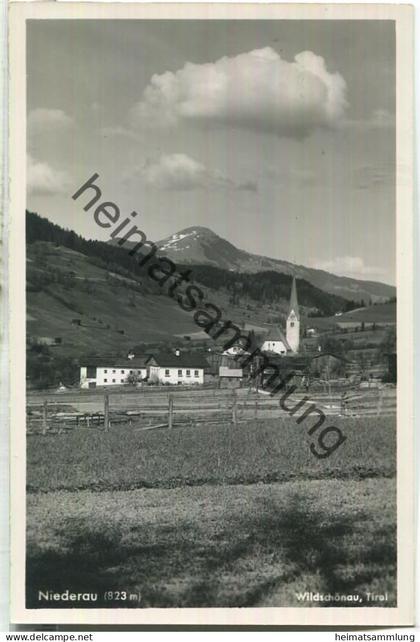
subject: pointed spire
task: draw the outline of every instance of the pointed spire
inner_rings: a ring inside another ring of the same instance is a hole
[[[294,275],[293,277],[291,295],[289,309],[289,316],[293,311],[298,320],[300,318],[298,301],[297,294],[296,283],[296,279]]]

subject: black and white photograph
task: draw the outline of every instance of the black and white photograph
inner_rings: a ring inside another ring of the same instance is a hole
[[[185,613],[191,622],[229,621],[229,612],[266,624],[310,620],[339,623],[361,621],[409,624],[412,617],[410,488],[406,488],[406,520],[400,529],[397,485],[411,470],[410,389],[400,387],[410,377],[410,275],[405,276],[411,250],[397,233],[403,217],[410,240],[411,204],[401,213],[398,189],[410,184],[410,166],[399,160],[398,108],[404,96],[397,71],[398,13],[345,14],[285,13],[215,11],[215,16],[183,11],[110,16],[56,7],[48,19],[26,14],[21,64],[23,69],[25,126],[15,136],[25,156],[18,217],[24,265],[15,270],[23,286],[20,387],[22,501],[20,607],[30,621],[70,622],[102,612],[106,621],[159,622],[168,613]],[[410,25],[408,6],[401,14]]]

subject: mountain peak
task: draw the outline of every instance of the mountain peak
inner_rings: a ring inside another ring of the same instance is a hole
[[[201,233],[212,236],[217,236],[215,232],[209,228],[204,226],[200,226],[196,225],[197,226],[191,226],[184,229],[179,232],[180,233]]]
[[[176,242],[181,241],[186,238],[192,239],[210,239],[219,238],[211,229],[206,227],[200,226],[192,226],[183,229],[162,240],[159,244],[162,246],[167,244]]]
[[[190,226],[158,242],[159,251],[168,258],[179,264],[212,265],[230,271],[253,273],[268,271],[280,272],[308,281],[321,290],[352,300],[371,299],[375,301],[381,301],[395,294],[395,289],[391,286],[385,284],[357,280],[346,277],[341,277],[319,270],[297,265],[293,265],[287,261],[252,254],[240,249],[207,227],[201,226]]]
[[[180,231],[160,241],[158,245],[161,252],[163,252],[167,257],[180,262],[200,264],[211,264],[231,270],[232,265],[236,265],[236,255],[240,255],[243,253],[230,243],[219,236],[209,228],[201,226],[191,226]]]
[[[212,243],[221,238],[207,227],[197,226],[190,226],[192,227],[185,228],[160,241],[159,246],[161,250],[165,250],[188,249],[193,248],[191,246]]]

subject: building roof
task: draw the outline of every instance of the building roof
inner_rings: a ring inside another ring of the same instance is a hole
[[[206,354],[206,360],[209,365],[205,369],[205,374],[217,375],[219,371],[219,366],[223,356],[219,353],[211,352]]]
[[[177,367],[207,369],[210,367],[208,362],[203,354],[192,352],[181,352],[178,356],[172,352],[165,353],[159,353],[153,355],[156,364],[161,367]]]
[[[279,342],[283,343],[287,350],[290,350],[290,347],[286,338],[279,326],[273,325],[269,330],[263,340],[263,343],[267,341]]]
[[[351,361],[345,357],[329,351],[325,351],[323,352],[318,352],[317,354],[311,355],[311,361],[324,357],[329,356],[341,361],[348,363],[351,363]]]
[[[289,308],[289,316],[293,311],[299,321],[300,317],[299,308],[297,294],[296,282],[296,278],[294,277],[293,277],[291,294]]]
[[[283,356],[274,354],[269,356],[268,361],[268,370],[270,365],[276,366],[281,370],[289,370],[287,369],[298,370],[305,369],[312,358],[310,356],[295,354],[297,355],[285,355]]]
[[[247,355],[243,354],[244,355],[239,355],[241,359],[237,359],[233,356],[227,355],[223,355],[221,360],[220,362],[220,366],[226,368],[234,370],[242,370],[242,368],[240,364],[240,362],[243,358],[245,360]]]

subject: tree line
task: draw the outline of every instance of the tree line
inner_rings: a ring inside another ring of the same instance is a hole
[[[179,270],[190,268],[192,272],[192,280],[214,290],[223,290],[227,292],[233,305],[237,305],[245,300],[250,299],[265,304],[289,299],[292,280],[292,276],[274,271],[266,271],[255,273],[232,272],[216,266],[202,265],[192,265],[186,266],[178,265]],[[51,242],[58,246],[63,246],[88,256],[98,266],[108,270],[117,271],[125,275],[143,276],[147,275],[147,266],[142,268],[125,248],[101,241],[85,239],[73,231],[63,228],[32,212],[26,211],[26,242],[31,245],[37,241]],[[302,278],[297,280],[300,305],[312,310],[312,313],[321,316],[330,316],[339,311],[343,311],[347,303],[344,298],[324,292]],[[42,277],[33,275],[35,289],[41,284],[36,281],[42,281]]]

